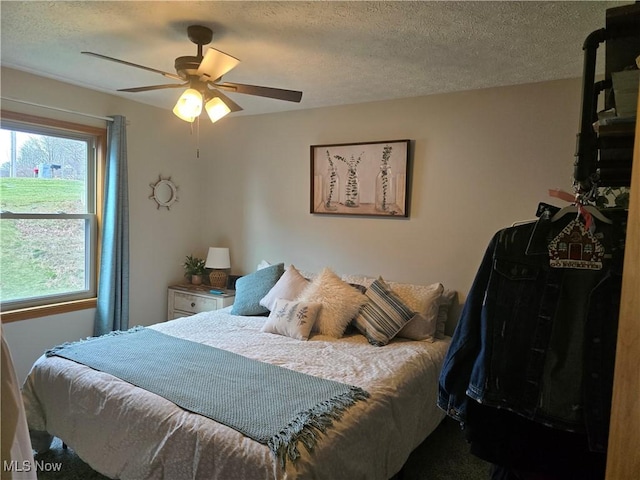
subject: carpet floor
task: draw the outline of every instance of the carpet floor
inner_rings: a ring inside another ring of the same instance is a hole
[[[457,423],[449,418],[445,418],[438,428],[411,454],[402,471],[397,477],[400,480],[485,480],[489,478],[489,464],[469,454],[469,448]],[[80,459],[71,448],[64,450],[61,441],[55,438],[51,450],[35,458],[41,462],[61,466],[58,471],[42,471],[38,473],[38,480],[105,480],[109,478],[96,472]]]

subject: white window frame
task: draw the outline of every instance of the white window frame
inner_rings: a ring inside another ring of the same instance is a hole
[[[29,133],[86,141],[88,145],[86,180],[87,212],[79,214],[57,213],[40,213],[34,214],[14,212],[0,212],[0,219],[19,219],[34,220],[38,219],[85,220],[85,289],[63,294],[55,294],[3,302],[1,303],[2,321],[6,322],[82,309],[95,307],[99,261],[99,233],[103,168],[106,137],[106,129],[9,112],[2,112],[1,128]]]

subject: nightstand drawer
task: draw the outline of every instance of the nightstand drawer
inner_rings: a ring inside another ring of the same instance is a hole
[[[214,298],[208,298],[187,294],[176,292],[174,296],[174,308],[185,312],[196,313],[215,310],[220,308],[218,299]]]
[[[168,288],[167,319],[171,320],[192,315],[203,312],[213,311],[227,307],[234,303],[235,296],[235,292],[231,290],[227,290],[222,294],[213,294],[208,291],[210,287],[204,286],[182,285],[173,285]]]

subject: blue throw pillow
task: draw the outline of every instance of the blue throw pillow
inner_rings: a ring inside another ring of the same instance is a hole
[[[245,316],[266,314],[270,311],[259,303],[262,298],[269,292],[284,273],[284,263],[281,263],[263,268],[240,278],[236,282],[236,291],[234,303],[231,312],[234,315],[241,315]]]

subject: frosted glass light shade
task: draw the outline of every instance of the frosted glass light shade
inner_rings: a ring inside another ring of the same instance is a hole
[[[205,108],[210,119],[212,123],[217,121],[228,114],[232,110],[218,97],[214,97],[205,104]]]
[[[180,96],[172,112],[179,118],[188,122],[193,122],[200,114],[202,110],[202,95],[197,90],[189,88]]]
[[[205,268],[221,269],[225,269],[230,268],[230,257],[228,248],[210,247],[208,253],[205,265]]]

